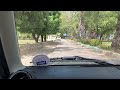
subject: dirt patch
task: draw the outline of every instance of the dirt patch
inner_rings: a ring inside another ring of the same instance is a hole
[[[23,48],[25,48],[22,52],[22,48],[21,51],[21,53],[25,53],[27,54],[23,54],[21,58],[22,58],[22,62],[23,64],[28,66],[32,64],[28,63],[31,62],[34,57],[34,56],[42,54],[46,55],[51,58],[57,57],[72,56],[79,56],[88,58],[92,58],[102,60],[111,61],[115,61],[115,59],[119,59],[119,56],[116,56],[119,54],[115,54],[110,52],[106,52],[100,51],[98,52],[92,49],[93,48],[88,48],[84,45],[85,46],[81,46],[81,44],[79,44],[76,42],[75,42],[68,40],[62,39],[60,40],[52,41],[41,43],[34,45],[27,45]],[[119,60],[116,62],[120,64],[120,60]],[[26,47],[29,47],[27,50]],[[29,49],[30,48],[32,49]]]
[[[43,51],[49,52],[53,51],[49,48],[54,47],[59,44],[61,43],[57,42],[49,41],[47,42],[40,43],[30,44],[25,44],[20,46],[20,56],[22,57],[24,55],[33,54],[34,52],[38,52],[37,53],[41,51],[45,52]]]

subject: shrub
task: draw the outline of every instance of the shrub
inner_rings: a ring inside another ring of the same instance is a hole
[[[107,50],[111,50],[111,46],[109,46],[105,44],[102,44],[98,46],[101,48]]]
[[[90,39],[89,42],[90,45],[93,46],[97,46],[102,44],[102,41],[98,39]]]
[[[80,39],[80,42],[84,44],[89,44],[89,40],[87,39]]]
[[[84,39],[83,42],[85,44],[89,44],[89,40],[88,39]]]
[[[103,41],[101,41],[97,39],[80,39],[80,42],[86,44],[88,44],[92,46],[97,46],[103,43],[101,42]]]

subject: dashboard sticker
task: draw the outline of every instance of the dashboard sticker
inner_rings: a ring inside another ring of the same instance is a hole
[[[44,66],[49,65],[47,64],[51,61],[50,60],[46,55],[38,55],[34,57],[32,63],[36,66],[42,66],[40,65]]]

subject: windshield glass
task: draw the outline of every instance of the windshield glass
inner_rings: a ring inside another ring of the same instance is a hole
[[[101,64],[101,63],[97,61],[102,61],[102,64],[107,65],[106,63],[117,65],[120,65],[120,12],[116,11],[15,11],[15,16],[16,28],[19,46],[21,60],[23,64],[23,65],[28,66],[34,65],[32,63],[33,58],[37,55],[45,55],[49,57],[50,61],[49,65],[75,65],[90,64],[92,65],[97,63]],[[77,55],[77,60],[76,58]]]

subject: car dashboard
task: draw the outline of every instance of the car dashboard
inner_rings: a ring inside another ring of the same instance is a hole
[[[69,66],[71,65],[65,66],[58,66],[60,65],[56,66],[53,65],[49,66],[30,66],[25,68],[21,70],[19,70],[11,75],[10,78],[11,79],[120,79],[120,72],[119,68],[120,70],[119,66],[115,67],[116,66],[102,66],[104,67],[98,66],[88,67],[80,66],[76,65],[78,66]]]

